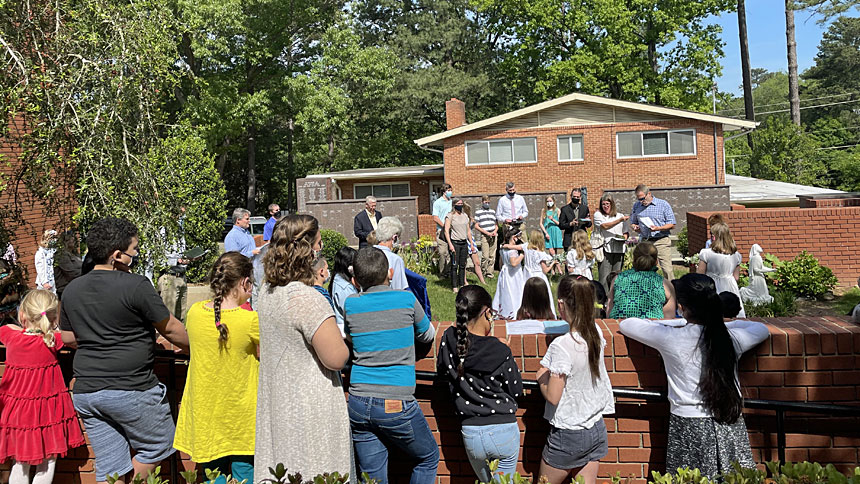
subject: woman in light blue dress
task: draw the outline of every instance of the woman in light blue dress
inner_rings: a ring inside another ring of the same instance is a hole
[[[558,225],[560,216],[560,208],[556,206],[555,201],[553,196],[546,196],[546,206],[542,209],[541,218],[541,228],[546,241],[545,244],[546,248],[553,259],[560,260],[563,255],[563,234]]]

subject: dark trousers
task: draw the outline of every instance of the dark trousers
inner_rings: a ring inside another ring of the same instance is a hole
[[[468,256],[468,245],[466,240],[451,240],[454,250],[451,256],[451,279],[452,287],[460,287],[465,285],[465,275]]]

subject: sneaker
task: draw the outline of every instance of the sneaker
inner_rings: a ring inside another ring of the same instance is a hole
[[[486,278],[490,278],[490,279],[494,277],[492,273],[487,273],[489,274],[484,274],[485,279]]]

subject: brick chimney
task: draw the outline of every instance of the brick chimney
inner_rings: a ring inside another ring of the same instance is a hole
[[[465,103],[455,98],[450,98],[452,99],[446,102],[446,119],[447,129],[450,130],[462,126],[466,124],[465,113]]]

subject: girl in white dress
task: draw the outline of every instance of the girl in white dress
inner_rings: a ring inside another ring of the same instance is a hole
[[[529,234],[528,246],[525,251],[525,260],[524,264],[526,273],[526,281],[530,278],[535,277],[542,279],[546,284],[551,308],[554,318],[556,313],[553,301],[554,300],[550,283],[546,275],[551,271],[556,263],[551,255],[545,252],[544,238],[542,234],[539,230],[532,230]]]
[[[35,266],[37,274],[36,279],[36,284],[37,288],[49,290],[56,294],[54,271],[54,255],[57,249],[55,245],[57,238],[57,233],[54,229],[45,231],[35,254]]]
[[[576,230],[573,236],[573,243],[567,255],[566,260],[569,274],[583,276],[589,280],[593,280],[592,269],[595,257],[587,233],[583,230]]]
[[[515,249],[506,249],[503,245],[501,253],[502,264],[497,283],[497,288],[493,300],[493,309],[497,311],[502,318],[509,319],[514,319],[521,304],[522,294],[527,277],[523,265],[524,251]],[[521,246],[522,242],[519,238],[521,232],[515,228],[510,228],[504,231],[504,240],[508,246]]]
[[[714,280],[718,294],[727,291],[736,295],[741,302],[741,309],[737,317],[744,318],[745,313],[737,282],[739,275],[740,265],[742,261],[742,256],[737,250],[736,246],[727,224],[723,223],[715,223],[710,228],[713,241],[710,248],[702,249],[699,254],[699,262],[697,268],[698,274],[706,274]]]

